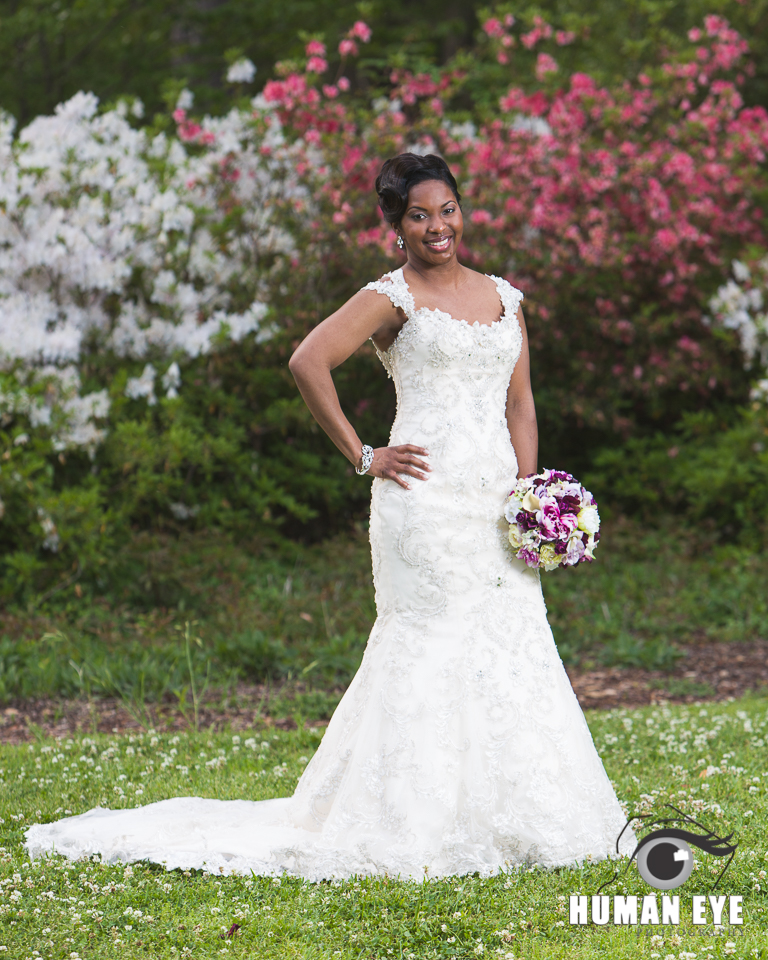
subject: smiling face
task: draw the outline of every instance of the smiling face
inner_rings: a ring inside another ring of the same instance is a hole
[[[396,232],[403,237],[409,259],[416,259],[430,265],[446,263],[455,257],[463,233],[463,219],[460,207],[449,185],[439,180],[430,180],[414,185],[409,192],[407,208]]]

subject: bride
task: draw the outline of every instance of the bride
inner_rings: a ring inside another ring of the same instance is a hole
[[[616,838],[626,822],[556,648],[548,623],[538,573],[514,558],[504,536],[503,503],[516,477],[537,469],[537,431],[521,293],[503,279],[477,273],[457,261],[464,223],[456,181],[441,157],[405,154],[386,161],[376,182],[380,207],[408,263],[366,286],[310,333],[291,358],[290,368],[311,413],[359,473],[373,476],[370,529],[377,616],[360,666],[292,797],[260,801],[175,798],[129,810],[96,810],[27,830],[26,847],[33,858],[53,851],[72,858],[97,853],[109,860],[149,860],[175,867],[228,873],[289,874],[312,880],[379,874],[421,879],[478,872],[485,877],[521,865],[564,866],[616,856]],[[341,409],[330,372],[369,339],[396,386],[398,406],[389,446],[375,449],[362,443]],[[620,852],[633,851],[635,836],[626,830]]]

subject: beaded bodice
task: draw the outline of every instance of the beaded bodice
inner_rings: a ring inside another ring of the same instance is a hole
[[[440,476],[453,484],[485,485],[492,480],[501,484],[500,493],[504,493],[516,474],[517,465],[506,422],[506,400],[509,381],[522,349],[522,332],[516,315],[524,294],[501,278],[493,277],[504,310],[500,320],[490,325],[456,319],[441,309],[416,308],[401,267],[364,287],[385,294],[408,318],[388,350],[376,350],[389,375],[393,378],[397,395],[397,412],[390,438],[390,444],[414,443],[430,449],[433,486],[441,486]]]

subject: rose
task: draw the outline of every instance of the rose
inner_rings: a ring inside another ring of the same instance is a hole
[[[519,528],[514,524],[510,526],[508,537],[509,542],[513,549],[517,551],[523,546],[523,537]]]
[[[583,507],[577,515],[578,525],[578,529],[592,535],[598,531],[600,525],[600,521],[597,506],[592,503]]]
[[[564,556],[557,553],[553,544],[543,544],[539,552],[540,563],[545,567],[545,571],[553,569],[562,563]]]

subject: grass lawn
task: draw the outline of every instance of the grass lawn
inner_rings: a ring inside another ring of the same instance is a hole
[[[695,873],[680,890],[680,926],[570,927],[567,905],[570,893],[593,894],[615,867],[604,862],[578,869],[524,870],[485,880],[475,877],[417,883],[384,878],[310,884],[297,880],[169,872],[153,864],[115,865],[55,858],[30,862],[21,847],[25,826],[97,806],[127,807],[179,795],[259,799],[289,794],[322,735],[316,730],[193,733],[178,735],[95,736],[0,747],[0,955],[19,960],[34,958],[196,957],[291,958],[426,958],[495,956],[510,958],[673,958],[768,957],[768,803],[768,700],[751,697],[727,703],[653,707],[588,714],[590,729],[618,794],[628,811],[664,813],[663,804],[670,801],[722,835],[734,830],[739,849],[717,892],[743,895],[743,925],[691,925],[691,896],[707,893],[724,862],[696,849]],[[652,894],[638,876],[635,865],[605,893]],[[241,929],[226,938],[235,923]]]
[[[298,680],[311,691],[302,706],[305,716],[327,717],[336,702],[327,692],[346,685],[357,668],[375,615],[367,533],[363,530],[309,548],[294,544],[239,543],[223,535],[193,532],[178,539],[141,536],[121,555],[122,577],[100,591],[74,584],[31,606],[0,611],[0,703],[28,697],[120,696],[140,714],[142,702],[163,699],[189,704],[193,688],[233,689],[237,681]],[[621,519],[606,524],[595,564],[542,575],[550,619],[563,662],[589,668],[598,664],[674,669],[675,645],[698,640],[751,640],[768,637],[768,552],[756,554],[687,532],[668,517],[658,532]],[[184,643],[184,623],[195,622],[191,645]]]

